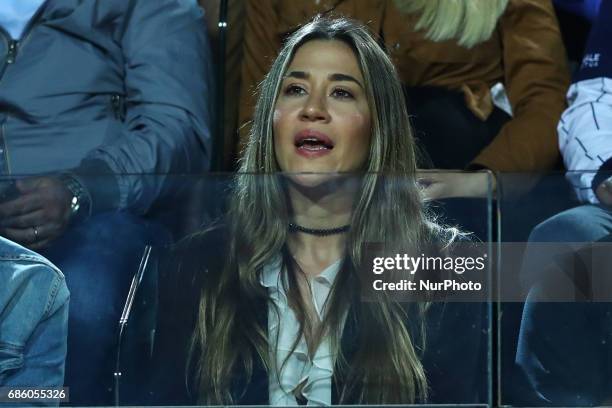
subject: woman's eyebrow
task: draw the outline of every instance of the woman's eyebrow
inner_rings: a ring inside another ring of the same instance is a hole
[[[308,79],[310,75],[310,74],[307,73],[303,71],[292,71],[285,75],[287,76],[284,77],[291,77],[299,79]]]
[[[349,81],[355,83],[363,89],[363,86],[357,79],[350,75],[341,73],[333,73],[328,76],[329,81]],[[302,71],[292,71],[287,73],[285,77],[286,78],[308,79],[310,78],[310,74],[306,72]]]
[[[346,74],[338,73],[333,73],[335,74],[330,74],[328,78],[332,81],[348,81],[353,82],[360,86],[363,90],[363,85],[355,78],[352,76]]]

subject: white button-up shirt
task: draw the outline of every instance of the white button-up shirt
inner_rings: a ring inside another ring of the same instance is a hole
[[[263,286],[268,288],[271,297],[280,313],[279,317],[274,308],[270,307],[268,311],[268,330],[270,341],[270,352],[279,370],[288,355],[288,359],[279,376],[278,370],[273,367],[269,375],[269,405],[294,406],[299,405],[293,391],[302,383],[306,382],[301,393],[307,400],[309,406],[322,406],[331,405],[331,395],[333,368],[335,358],[332,354],[329,342],[326,338],[322,340],[312,359],[309,357],[307,345],[303,335],[293,354],[289,353],[299,331],[299,325],[294,312],[289,306],[281,280],[287,277],[281,275],[282,260],[278,257],[275,261],[264,267],[261,282]],[[310,280],[310,286],[313,304],[320,319],[323,320],[327,298],[340,266],[341,259],[327,268],[319,275]]]
[[[0,26],[15,40],[19,40],[21,37],[28,23],[40,7],[46,0],[0,0]]]

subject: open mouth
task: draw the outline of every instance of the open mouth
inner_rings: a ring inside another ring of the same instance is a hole
[[[328,136],[322,133],[309,130],[310,131],[303,131],[297,134],[294,141],[295,146],[298,150],[310,152],[322,152],[332,150],[334,146],[334,144]]]
[[[329,150],[333,149],[333,145],[317,138],[311,137],[299,140],[294,145],[299,149],[311,150],[315,151],[322,150]]]

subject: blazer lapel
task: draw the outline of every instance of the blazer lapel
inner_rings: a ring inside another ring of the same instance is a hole
[[[356,303],[354,302],[349,309],[344,328],[342,333],[340,347],[348,365],[350,366],[359,347],[358,341],[359,339],[359,326],[358,307]],[[340,401],[341,392],[344,386],[342,379],[334,375],[332,383],[332,404],[337,405]],[[355,400],[349,396],[348,401],[343,401],[345,404]],[[339,368],[335,366],[334,373],[339,372]]]
[[[269,393],[268,374],[261,360],[254,354],[252,377],[249,382],[243,369],[235,374],[235,379],[232,394],[237,401],[239,405],[268,405]],[[262,301],[252,306],[258,311],[257,318],[259,324],[263,327],[267,329],[268,325],[268,307],[266,301]],[[243,390],[245,394],[241,395]]]

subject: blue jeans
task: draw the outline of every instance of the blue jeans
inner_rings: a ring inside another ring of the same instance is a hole
[[[585,243],[597,241],[612,233],[612,211],[601,206],[595,205],[583,205],[562,212],[541,223],[534,229],[529,238],[529,242],[581,242]]]
[[[520,279],[530,288],[523,312],[516,358],[516,362],[525,374],[533,390],[532,403],[575,406],[600,404],[612,396],[612,348],[612,316],[610,303],[564,302],[544,302],[551,290],[566,291],[562,286],[567,281],[565,271],[573,266],[559,264],[559,260],[572,258],[561,258],[563,253],[580,251],[588,243],[601,240],[612,234],[612,211],[601,206],[584,205],[560,213],[538,225],[530,235],[529,243],[548,242],[567,243],[555,247],[555,252],[543,254],[535,245],[527,245]]]
[[[71,297],[69,321],[68,352],[66,364],[66,384],[70,389],[70,403],[74,405],[110,405],[112,401],[113,372],[116,355],[118,321],[128,292],[131,280],[138,268],[145,245],[159,245],[170,241],[169,233],[162,227],[125,212],[114,212],[97,215],[71,228],[48,249],[42,253],[64,272]]]
[[[522,270],[520,275],[523,287],[529,288],[542,279],[545,271],[549,270],[555,256],[559,255],[568,250],[577,250],[588,243],[600,240],[612,233],[612,211],[601,206],[593,205],[583,205],[559,213],[536,226],[529,236],[528,243],[560,243],[555,246],[557,253],[552,252],[542,253],[541,248],[536,245],[528,245],[525,251]]]

